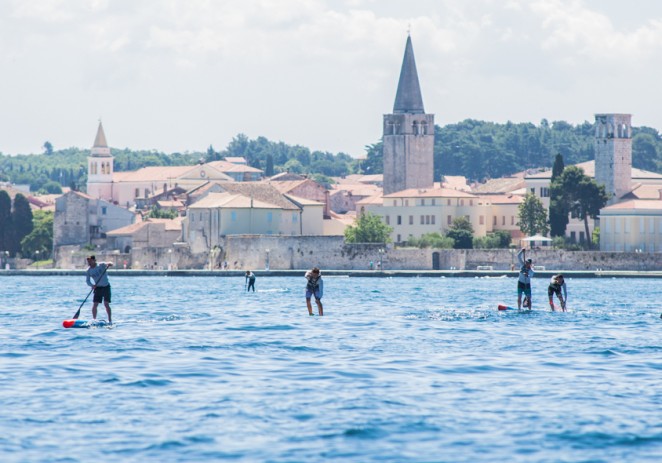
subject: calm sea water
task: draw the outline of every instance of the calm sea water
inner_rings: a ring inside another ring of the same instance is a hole
[[[662,281],[645,279],[569,279],[569,313],[548,312],[545,279],[535,280],[533,313],[497,312],[497,303],[515,304],[515,278],[325,278],[325,317],[308,317],[303,296],[304,278],[257,277],[256,293],[245,294],[243,277],[111,277],[115,326],[111,329],[62,329],[61,321],[72,316],[88,291],[83,277],[0,277],[0,462],[195,462],[202,461],[271,462],[662,462]],[[89,301],[80,316],[90,318]]]

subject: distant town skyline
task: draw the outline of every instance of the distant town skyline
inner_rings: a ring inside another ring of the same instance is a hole
[[[56,148],[91,148],[99,118],[103,122],[110,147],[168,152],[205,151],[210,144],[220,151],[239,133],[319,150],[364,156],[364,146],[382,138],[382,116],[392,111],[407,33],[411,33],[426,113],[434,113],[436,124],[442,126],[469,118],[498,122],[533,122],[563,120],[575,124],[592,120],[595,113],[633,113],[632,126],[647,126],[662,130],[661,97],[658,81],[662,65],[662,1],[644,0],[628,3],[612,0],[512,0],[502,1],[421,0],[414,2],[363,0],[248,0],[241,2],[172,1],[36,0],[0,2],[0,153],[7,154],[41,153],[47,140]]]

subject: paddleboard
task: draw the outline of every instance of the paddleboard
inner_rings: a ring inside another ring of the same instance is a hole
[[[525,308],[519,309],[515,307],[512,307],[501,304],[498,305],[498,310],[501,311],[508,311],[506,310],[514,311],[527,312],[531,311],[531,309]]]
[[[72,319],[68,320],[63,320],[63,328],[90,328],[103,327],[112,326],[105,320],[89,320]]]

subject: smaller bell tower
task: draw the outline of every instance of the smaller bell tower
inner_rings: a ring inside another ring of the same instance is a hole
[[[88,169],[87,194],[93,198],[102,199],[112,202],[113,162],[113,158],[107,143],[101,120],[99,124],[95,140],[88,159]]]

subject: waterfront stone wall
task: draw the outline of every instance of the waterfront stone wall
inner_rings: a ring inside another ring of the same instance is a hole
[[[194,253],[183,243],[176,243],[170,248],[134,248],[127,254],[98,249],[94,252],[83,250],[77,247],[67,246],[56,249],[55,268],[69,269],[85,267],[84,255],[94,253],[100,259],[114,262],[117,268],[148,269],[160,270],[169,269],[287,270],[306,269],[316,266],[326,269],[345,270],[468,270],[504,270],[519,269],[515,250],[443,250],[408,248],[395,248],[391,245],[367,244],[348,245],[341,236],[294,236],[234,235],[225,237],[218,246],[207,252]],[[662,271],[662,253],[637,253],[535,249],[526,252],[539,270],[578,271]]]

